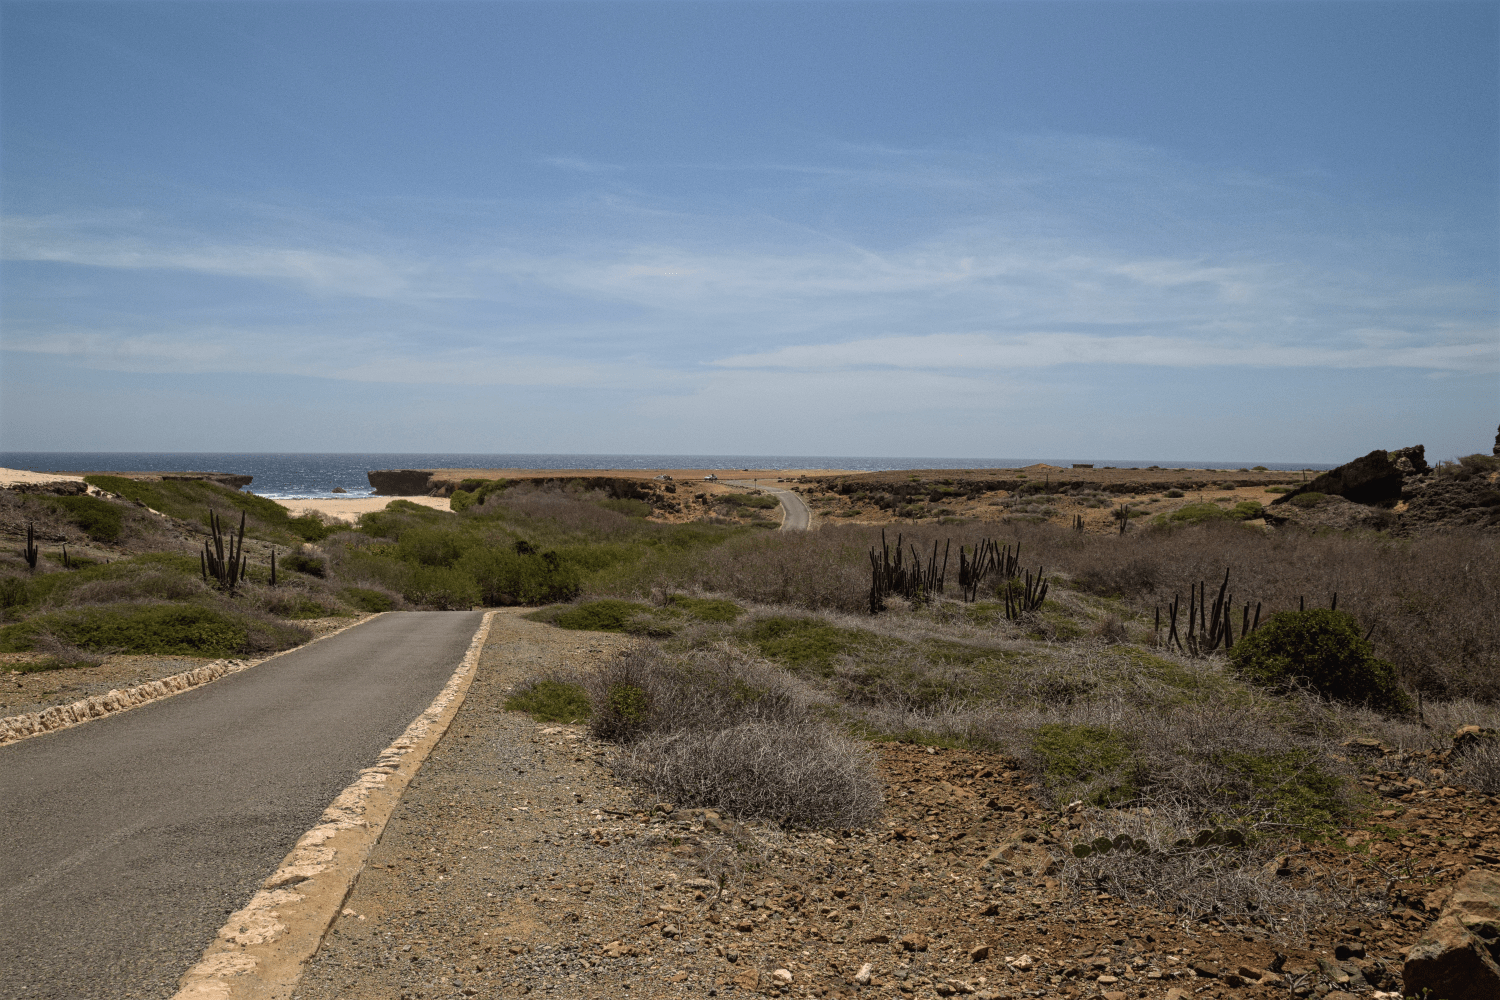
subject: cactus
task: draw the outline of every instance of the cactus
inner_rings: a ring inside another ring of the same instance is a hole
[[[210,509],[210,526],[213,540],[204,542],[204,549],[200,554],[200,566],[205,582],[212,578],[221,591],[232,594],[238,582],[245,578],[246,569],[243,551],[245,516],[243,511],[237,537],[228,537],[226,554],[226,538],[217,515]]]
[[[34,528],[34,522],[28,522],[26,545],[24,551],[24,557],[30,572],[34,572],[37,566],[39,557],[39,551],[35,543]]]

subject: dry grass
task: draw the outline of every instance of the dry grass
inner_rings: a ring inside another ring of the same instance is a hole
[[[631,746],[616,768],[621,777],[638,785],[655,800],[690,807],[709,807],[743,818],[769,820],[788,827],[861,827],[878,818],[883,804],[880,780],[874,766],[874,756],[865,746],[826,724],[749,722],[725,728],[653,733]]]
[[[1045,525],[1010,524],[997,530],[977,525],[914,525],[904,531],[906,541],[924,551],[940,540],[972,545],[986,534],[1021,546],[1023,564],[1043,566],[1086,593],[1118,597],[1144,616],[1198,582],[1221,580],[1227,567],[1236,605],[1260,602],[1263,615],[1297,607],[1301,597],[1311,606],[1326,607],[1336,592],[1340,609],[1351,612],[1372,634],[1376,655],[1397,665],[1403,683],[1435,697],[1500,700],[1500,562],[1500,538],[1476,534],[1440,534],[1405,540],[1376,535],[1314,534],[1288,528],[1271,534],[1235,524],[1208,524],[1176,529],[1135,531],[1123,536],[1080,534]],[[737,538],[696,558],[691,564],[662,568],[660,576],[637,583],[643,594],[654,588],[682,587],[717,592],[744,601],[859,614],[866,608],[869,582],[868,549],[880,542],[880,530],[857,526],[829,526],[815,532]]]

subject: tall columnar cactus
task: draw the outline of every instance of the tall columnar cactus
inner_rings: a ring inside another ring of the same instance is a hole
[[[245,526],[245,515],[243,511],[237,537],[224,535],[219,516],[210,509],[210,526],[213,538],[204,542],[204,550],[200,555],[200,565],[205,581],[212,577],[219,589],[227,593],[232,593],[239,582],[244,579],[246,570],[243,549]]]
[[[34,522],[28,522],[26,545],[24,551],[24,557],[30,571],[34,572],[38,564],[39,551],[35,543]]]

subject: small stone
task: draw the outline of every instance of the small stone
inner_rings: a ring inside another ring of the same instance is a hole
[[[675,938],[680,935],[680,931],[674,924],[666,924],[661,931],[661,935],[666,938]]]
[[[793,974],[788,970],[784,968],[779,968],[773,971],[772,976],[774,978],[783,985],[792,983],[793,978]]]
[[[1127,992],[1117,990],[1115,991],[1106,991],[1101,994],[1103,1000],[1127,1000]]]
[[[1110,975],[1102,975],[1097,978],[1097,983],[1102,986],[1112,985],[1119,982],[1118,978]]]
[[[899,941],[902,950],[912,952],[926,952],[930,943],[928,937],[920,932],[912,932],[903,936]]]
[[[1168,991],[1163,1000],[1185,1000],[1190,995],[1183,989],[1174,987]]]
[[[873,975],[873,969],[872,964],[867,962],[862,965],[854,977],[855,982],[859,985],[864,986],[869,985]]]
[[[758,989],[760,985],[760,974],[758,970],[752,967],[745,969],[735,976],[734,981],[736,985],[743,989],[752,990]]]
[[[888,944],[890,940],[889,934],[880,933],[868,937],[864,939],[864,943],[869,944]]]
[[[738,962],[740,956],[737,950],[731,949],[725,952],[724,955],[725,959],[732,964]]]
[[[1035,963],[1031,956],[1023,954],[1007,963],[1010,967],[1023,971],[1032,968]]]
[[[688,977],[688,972],[679,972],[669,977],[668,976],[666,981],[673,983],[678,983],[686,981]]]
[[[979,962],[988,958],[990,954],[990,946],[986,944],[979,944],[969,950],[969,957],[972,962]]]

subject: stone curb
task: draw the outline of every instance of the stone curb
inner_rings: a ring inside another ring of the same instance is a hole
[[[434,700],[355,782],[344,789],[243,908],[231,915],[201,957],[183,976],[173,1000],[281,1000],[291,997],[305,967],[339,913],[410,780],[456,716],[474,676],[495,612],[486,612],[460,665]]]
[[[272,656],[254,660],[224,659],[213,661],[203,666],[122,690],[117,689],[68,704],[55,706],[41,711],[0,719],[0,746],[67,728],[134,708],[195,688],[294,651],[285,650]],[[380,615],[376,614],[315,638],[293,649],[303,649]]]

